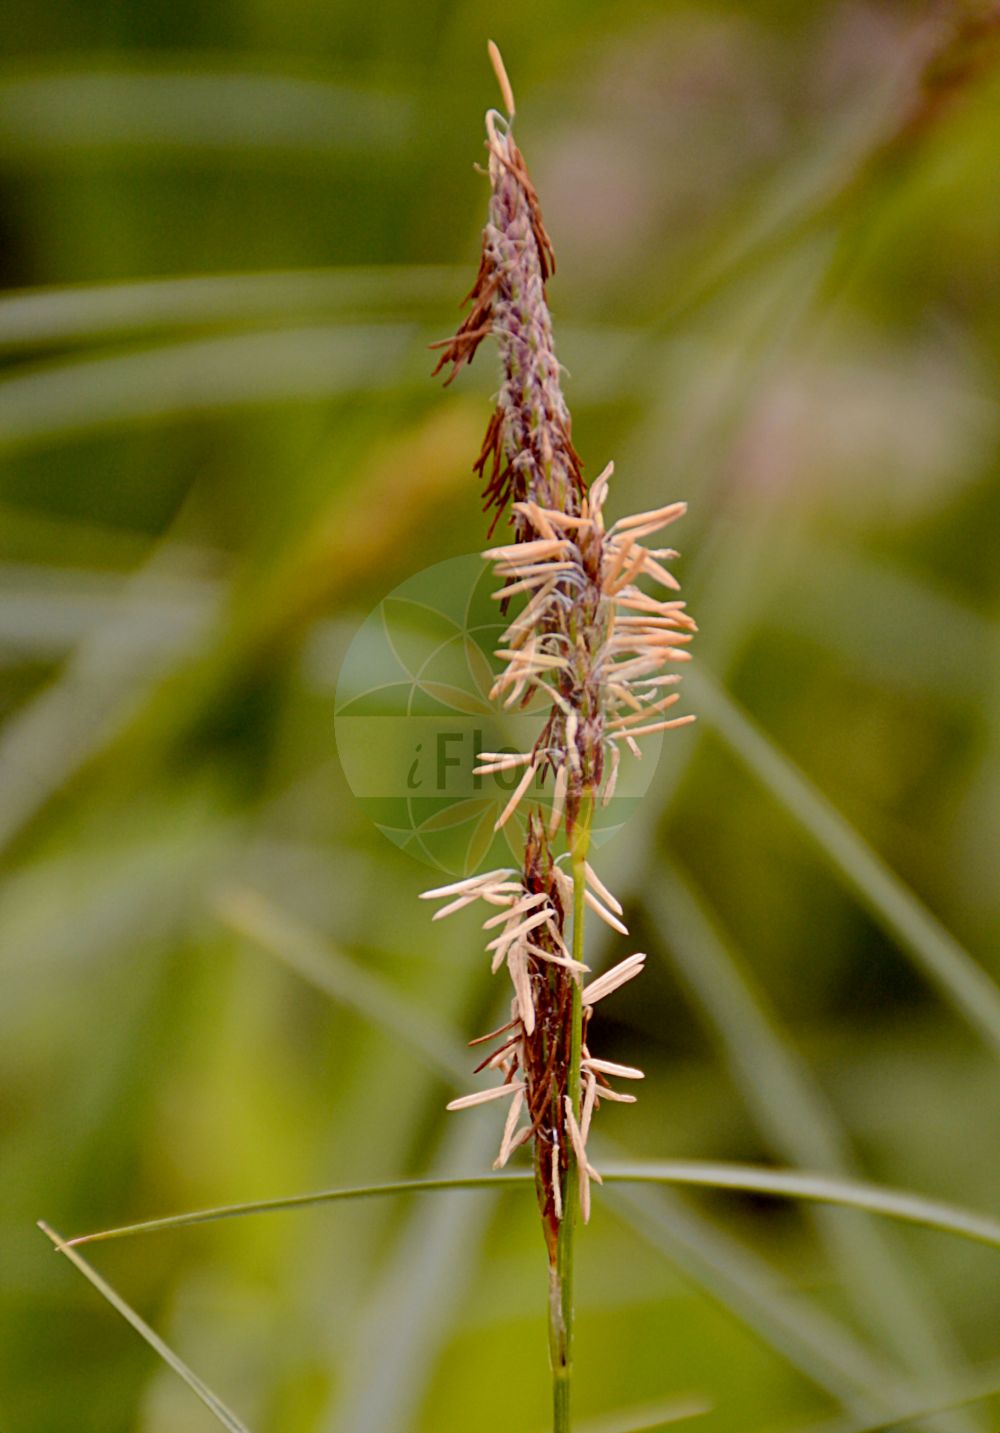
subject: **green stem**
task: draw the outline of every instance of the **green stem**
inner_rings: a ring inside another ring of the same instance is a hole
[[[553,1380],[553,1433],[571,1433],[571,1403],[574,1308],[573,1304],[575,1231],[578,1209],[578,1189],[575,1154],[569,1145],[566,1182],[563,1194],[563,1215],[560,1225],[555,1266],[550,1271],[549,1314],[550,1350]],[[573,883],[573,910],[572,953],[574,960],[583,962],[586,864],[590,841],[593,800],[591,793],[585,793],[571,841],[571,864]],[[582,981],[574,976],[571,1013],[571,1050],[567,1086],[575,1116],[579,1119],[582,1034]]]

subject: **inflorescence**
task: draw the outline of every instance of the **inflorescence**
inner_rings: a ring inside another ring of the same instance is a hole
[[[591,1056],[586,1035],[595,1003],[641,972],[645,956],[636,953],[581,988],[582,1030],[578,1089],[571,1089],[574,984],[581,985],[589,969],[568,949],[566,931],[573,912],[573,883],[553,849],[562,830],[569,846],[596,799],[608,803],[615,790],[622,746],[640,756],[639,738],[695,720],[671,714],[680,674],[665,669],[689,659],[687,645],[696,629],[666,564],[677,552],[644,542],[683,515],[686,504],[675,503],[604,525],[611,464],[587,488],[571,435],[571,419],[562,394],[546,293],[555,260],[536,194],[507,118],[491,110],[486,120],[491,200],[470,312],[453,338],[444,342],[436,373],[450,363],[449,383],[489,334],[498,341],[503,380],[475,470],[484,481],[485,510],[494,509],[493,526],[508,512],[514,541],[485,551],[501,584],[495,595],[504,613],[517,606],[496,654],[503,665],[490,694],[510,709],[542,696],[549,710],[532,749],[521,753],[480,753],[476,775],[524,769],[497,823],[498,830],[529,805],[532,784],[553,780],[548,811],[528,810],[522,867],[489,872],[424,893],[428,899],[446,899],[435,920],[480,900],[497,911],[485,920],[494,973],[505,964],[514,989],[509,1023],[471,1043],[501,1042],[477,1068],[497,1071],[502,1083],[455,1100],[447,1108],[460,1109],[498,1099],[509,1101],[497,1168],[520,1146],[533,1141],[537,1194],[553,1261],[571,1165],[577,1172],[582,1217],[589,1217],[591,1179],[599,1177],[586,1156],[592,1115],[602,1100],[633,1102],[610,1081],[641,1079],[642,1071]],[[621,906],[587,863],[585,905],[615,930],[626,935]],[[510,112],[514,105],[498,56],[493,57]],[[671,595],[654,597],[638,584],[645,577]]]

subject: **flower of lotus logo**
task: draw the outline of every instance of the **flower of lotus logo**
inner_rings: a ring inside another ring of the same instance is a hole
[[[553,780],[536,781],[518,812],[498,833],[494,828],[523,772],[518,768],[481,775],[474,773],[479,752],[514,753],[532,749],[550,704],[542,695],[510,709],[490,696],[497,665],[493,655],[507,624],[491,594],[497,584],[478,554],[437,563],[405,580],[365,619],[349,647],[338,679],[335,724],[339,757],[351,789],[381,833],[434,869],[462,877],[487,865],[519,865],[523,848],[523,824],[529,805],[550,805]],[[646,745],[641,763],[625,757],[615,797],[595,815],[594,839],[601,842],[617,831],[650,784],[660,752],[659,736]]]

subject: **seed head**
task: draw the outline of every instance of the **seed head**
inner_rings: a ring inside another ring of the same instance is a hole
[[[451,1102],[454,1110],[508,1096],[510,1102],[496,1165],[501,1167],[521,1144],[533,1141],[537,1194],[550,1254],[554,1262],[570,1167],[575,1168],[583,1217],[590,1216],[590,1180],[600,1178],[586,1156],[592,1116],[603,1100],[634,1103],[635,1095],[616,1090],[611,1079],[638,1080],[642,1071],[590,1055],[588,1029],[594,1005],[640,973],[646,957],[635,953],[584,986],[587,967],[567,949],[566,928],[575,890],[556,853],[560,832],[571,842],[584,802],[613,796],[623,747],[640,756],[639,738],[694,720],[672,714],[680,674],[668,669],[689,660],[688,645],[696,629],[667,565],[678,553],[646,542],[684,514],[686,504],[674,503],[606,524],[604,514],[613,464],[586,487],[561,386],[545,289],[556,264],[534,187],[511,133],[514,98],[500,54],[490,41],[490,54],[509,116],[490,111],[485,118],[491,194],[479,269],[469,296],[470,311],[452,339],[443,341],[436,373],[449,366],[448,384],[492,334],[500,353],[501,386],[475,469],[484,484],[485,509],[494,511],[490,534],[505,513],[513,529],[511,540],[486,550],[499,584],[494,596],[510,620],[495,654],[501,665],[491,695],[506,707],[522,707],[541,693],[547,712],[531,750],[516,754],[480,753],[477,774],[522,770],[496,828],[527,810],[521,867],[495,871],[425,893],[430,898],[449,898],[435,920],[480,900],[495,910],[484,922],[494,972],[506,965],[512,987],[510,1021],[472,1044],[500,1041],[477,1068],[496,1071],[501,1083]],[[621,905],[588,864],[583,895],[586,906],[615,931],[627,934]],[[551,778],[552,794],[547,820],[530,803],[531,786]],[[573,1006],[583,1012],[578,1076],[573,1056]]]

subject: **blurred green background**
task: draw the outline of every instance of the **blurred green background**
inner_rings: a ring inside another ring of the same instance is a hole
[[[679,573],[702,630],[684,702],[699,724],[671,735],[646,802],[602,856],[602,873],[625,903],[632,942],[594,946],[596,960],[647,950],[647,975],[602,1009],[602,1052],[648,1070],[639,1105],[601,1112],[601,1135],[632,1156],[745,1159],[859,1174],[998,1213],[1000,1076],[1000,959],[1000,603],[997,364],[1000,353],[1000,57],[995,5],[510,0],[505,4],[274,0],[9,0],[0,91],[0,662],[0,1119],[0,1428],[5,1433],[201,1433],[219,1425],[33,1227],[41,1216],[67,1234],[208,1204],[489,1163],[501,1123],[491,1107],[447,1119],[442,1110],[496,999],[472,913],[436,927],[416,898],[429,873],[374,830],[337,765],[333,717],[339,663],[367,612],[410,574],[483,544],[474,460],[497,376],[489,352],[445,394],[430,379],[426,343],[449,334],[474,272],[485,205],[481,113],[497,100],[484,41],[500,42],[519,98],[518,129],[560,261],[550,292],[576,439],[590,476],[615,457],[614,513],[686,497]],[[938,1236],[754,1197],[602,1194],[579,1256],[578,1403],[581,1433],[647,1424],[704,1399],[704,1433],[852,1429],[999,1383],[1000,1256]],[[544,1253],[529,1194],[428,1196],[249,1219],[98,1247],[97,1266],[256,1433],[542,1433],[547,1407]],[[997,1428],[997,1397],[918,1426],[967,1433]]]

